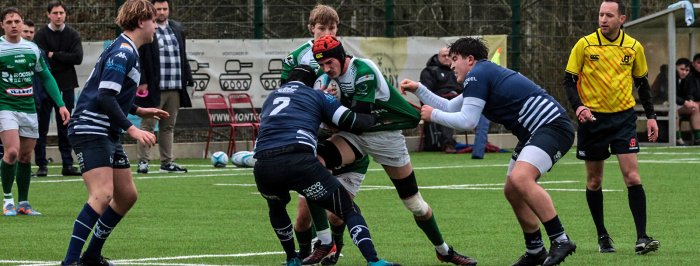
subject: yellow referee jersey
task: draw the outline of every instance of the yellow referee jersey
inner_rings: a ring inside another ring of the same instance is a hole
[[[607,40],[599,30],[580,39],[572,49],[566,69],[567,72],[578,76],[577,90],[583,104],[595,112],[608,113],[623,111],[635,106],[635,101],[632,94],[633,82],[633,77],[638,78],[645,77],[648,71],[646,59],[641,43],[631,37],[621,30],[620,34],[616,40]]]

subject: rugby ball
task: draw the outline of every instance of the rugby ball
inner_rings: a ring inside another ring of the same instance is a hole
[[[225,152],[221,151],[217,151],[211,155],[211,162],[214,167],[221,168],[226,166],[228,162],[228,156]]]
[[[340,87],[336,80],[332,79],[331,79],[326,75],[324,74],[315,81],[314,85],[314,89],[319,90],[321,90],[328,94],[332,95],[336,97],[336,99],[340,99]]]
[[[253,167],[256,161],[256,159],[252,156],[254,156],[254,152],[250,151],[241,151],[234,153],[231,158],[231,162],[237,167]]]

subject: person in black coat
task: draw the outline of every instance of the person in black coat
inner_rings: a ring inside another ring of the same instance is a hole
[[[421,72],[420,77],[420,83],[437,95],[447,99],[451,99],[461,94],[463,89],[461,85],[457,82],[456,77],[450,66],[451,60],[448,53],[450,48],[444,47],[440,49],[439,53],[434,55],[427,61],[426,66]],[[454,129],[429,122],[424,122],[424,129],[423,150],[430,151],[436,151],[455,152],[455,146],[456,142],[454,138]]]
[[[53,1],[48,4],[47,13],[50,23],[37,31],[33,41],[46,53],[52,74],[56,80],[62,95],[62,99],[68,111],[72,112],[75,101],[74,89],[79,87],[75,66],[81,64],[83,59],[83,52],[80,34],[73,28],[65,24],[67,13],[66,5],[59,1]],[[61,121],[58,112],[58,108],[52,100],[44,93],[39,92],[39,98],[37,114],[39,123],[39,136],[35,148],[35,162],[39,168],[36,174],[38,176],[46,176],[48,172],[47,166],[48,162],[46,155],[46,142],[51,112],[56,109],[56,121]],[[67,176],[78,176],[82,173],[73,166],[72,148],[67,137],[67,127],[61,123],[56,123],[57,127],[58,142],[63,166],[62,175]]]
[[[699,78],[700,74],[694,66],[700,67],[700,54],[694,56],[699,63],[692,62],[686,58],[681,58],[676,61],[676,96],[677,112],[676,123],[677,127],[676,136],[676,144],[680,146],[685,146],[686,144],[682,137],[680,123],[680,116],[689,116],[693,137],[694,141],[687,143],[694,145],[700,145],[700,94],[700,82]]]
[[[139,50],[141,69],[142,73],[135,104],[142,107],[157,107],[164,110],[170,114],[169,118],[159,120],[158,141],[161,165],[160,170],[164,172],[177,173],[183,173],[188,171],[173,162],[172,149],[174,128],[179,107],[192,107],[187,87],[194,84],[190,67],[187,59],[186,46],[186,39],[180,23],[169,19],[170,6],[168,0],[151,0],[157,11],[156,21],[158,26],[152,43],[143,45]],[[139,160],[137,172],[144,174],[148,173],[150,147],[139,145],[137,147]],[[156,123],[156,119],[142,119],[141,124],[141,129],[146,131],[153,132]],[[161,62],[161,57],[165,58],[166,62]]]

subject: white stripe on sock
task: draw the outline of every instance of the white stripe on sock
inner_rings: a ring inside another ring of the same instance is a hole
[[[92,227],[89,227],[80,221],[76,219],[75,222],[80,224],[87,228],[87,229],[92,230]]]

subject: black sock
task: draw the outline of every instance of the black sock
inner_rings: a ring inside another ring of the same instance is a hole
[[[646,199],[645,192],[643,186],[641,184],[628,187],[628,196],[629,206],[632,213],[636,228],[637,234],[637,238],[640,238],[646,236],[646,224],[647,220],[646,213]]]
[[[82,250],[86,240],[89,236],[92,230],[100,216],[92,207],[85,203],[83,208],[74,222],[73,229],[66,256],[63,262],[67,265],[78,261]]]
[[[550,241],[554,241],[557,238],[563,234],[565,234],[565,231],[557,215],[549,221],[543,222],[543,224],[550,240]]]
[[[541,231],[539,229],[535,232],[531,233],[523,232],[527,251],[534,250],[532,251],[537,250],[537,251],[541,250],[544,246],[541,235]]]
[[[97,258],[101,257],[101,252],[105,242],[107,238],[111,233],[116,226],[121,220],[123,216],[114,211],[111,206],[108,206],[104,213],[99,218],[93,231],[93,235],[88,246],[83,255],[85,257],[97,259]]]
[[[309,229],[304,231],[300,231],[294,230],[299,246],[299,252],[300,256],[302,259],[309,255],[311,253],[311,249],[312,231],[313,230]]]
[[[590,212],[596,227],[597,232],[598,236],[608,234],[604,224],[603,192],[602,188],[598,190],[591,190],[587,188],[586,191],[586,197]]]
[[[346,225],[342,224],[338,226],[330,224],[332,235],[333,240],[335,243],[338,250],[344,245],[343,240]]]
[[[354,215],[350,215],[344,219],[346,219],[347,227],[353,242],[359,249],[363,256],[367,262],[374,262],[378,261],[377,254],[371,238],[369,230],[363,217],[356,213]]]

